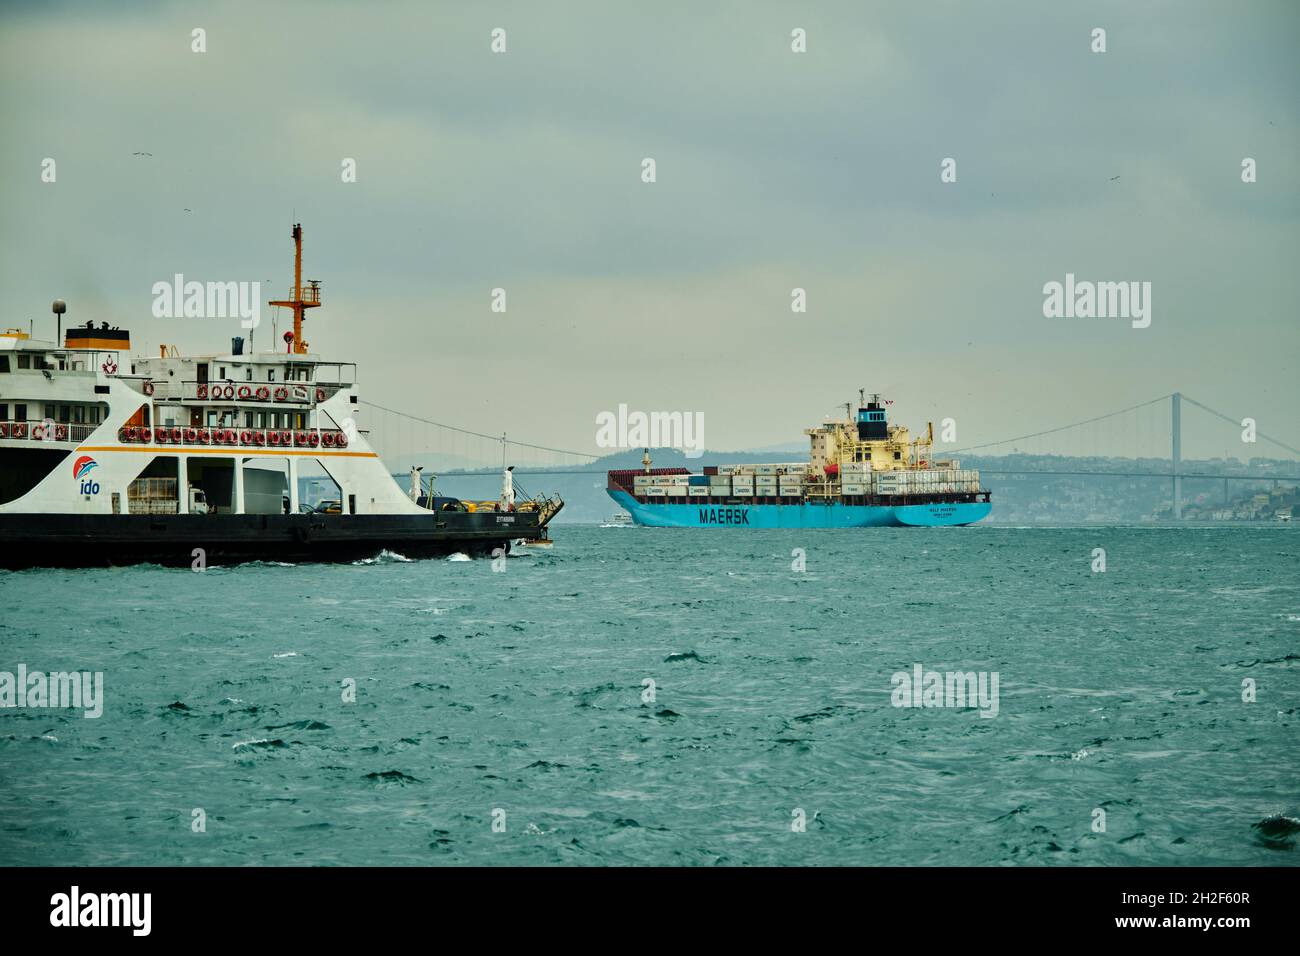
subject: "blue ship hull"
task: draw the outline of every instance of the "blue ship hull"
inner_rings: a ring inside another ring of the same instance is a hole
[[[607,489],[614,501],[629,512],[637,525],[657,527],[842,528],[906,526],[930,527],[967,525],[980,521],[992,511],[989,502],[913,504],[896,506],[881,506],[830,504],[738,504],[724,505],[714,502],[695,504],[641,503],[624,490]]]

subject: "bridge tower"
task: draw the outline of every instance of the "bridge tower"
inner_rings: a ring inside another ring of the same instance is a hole
[[[1171,409],[1172,423],[1171,442],[1173,483],[1172,494],[1173,515],[1175,520],[1182,520],[1181,436],[1181,393],[1176,392],[1171,395]]]

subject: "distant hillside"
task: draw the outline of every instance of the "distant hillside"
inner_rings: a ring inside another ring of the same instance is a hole
[[[1170,470],[1169,460],[1090,457],[1036,456],[1017,454],[1000,457],[961,455],[963,465],[989,471],[1021,470],[1028,473],[983,476],[983,484],[993,492],[994,511],[990,520],[995,523],[1133,522],[1159,519],[1168,513],[1171,481],[1167,478],[1032,474],[1044,471],[1113,472],[1154,472]],[[1300,462],[1260,458],[1247,463],[1221,460],[1184,460],[1183,471],[1208,475],[1265,474],[1261,480],[1225,482],[1217,478],[1184,479],[1185,516],[1193,521],[1229,509],[1235,515],[1245,507],[1241,501],[1272,490],[1276,481],[1300,474]],[[639,448],[608,455],[586,465],[554,470],[551,474],[516,471],[516,486],[531,492],[560,493],[567,505],[556,522],[599,522],[618,510],[606,493],[606,470],[640,468],[642,452]],[[788,446],[776,446],[778,450],[708,452],[695,460],[674,449],[651,449],[654,467],[683,467],[698,473],[706,465],[807,460]],[[471,499],[496,499],[500,486],[499,471],[437,472],[439,492]],[[1285,507],[1292,499],[1279,497],[1267,507]],[[405,488],[405,475],[397,476]]]

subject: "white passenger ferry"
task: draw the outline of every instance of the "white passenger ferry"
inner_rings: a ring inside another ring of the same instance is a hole
[[[505,494],[495,507],[472,506],[419,489],[404,493],[357,424],[358,393],[354,363],[330,361],[311,352],[302,332],[305,312],[320,305],[320,283],[302,283],[302,228],[294,225],[295,271],[292,298],[269,303],[293,310],[293,330],[284,334],[286,351],[250,352],[237,337],[229,352],[187,356],[163,345],[157,355],[132,357],[129,331],[101,323],[69,328],[61,341],[42,341],[17,328],[0,333],[0,567],[77,566],[145,562],[190,566],[200,552],[208,562],[355,560],[387,549],[411,557],[508,549],[512,540],[546,539],[546,526],[564,504],[555,496],[517,502]],[[330,508],[312,509],[299,500],[300,471],[326,475],[338,489]]]

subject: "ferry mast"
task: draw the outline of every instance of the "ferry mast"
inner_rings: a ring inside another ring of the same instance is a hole
[[[267,303],[272,306],[291,308],[293,315],[293,329],[290,340],[287,333],[286,338],[293,354],[307,354],[309,345],[302,337],[302,327],[305,309],[320,307],[320,283],[316,280],[309,280],[308,286],[304,289],[302,283],[302,224],[294,224],[291,235],[295,246],[295,257],[293,298],[286,300],[272,300]]]

